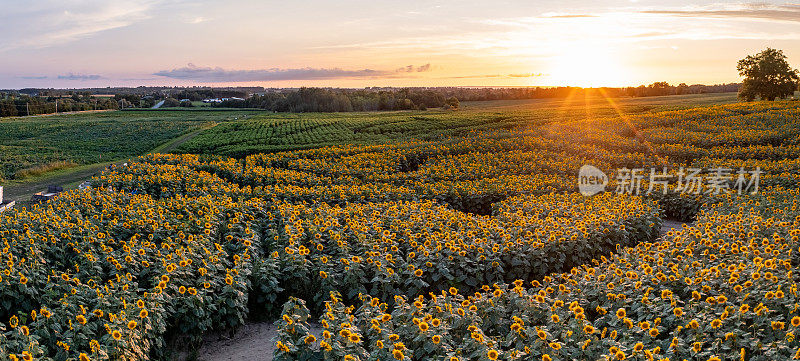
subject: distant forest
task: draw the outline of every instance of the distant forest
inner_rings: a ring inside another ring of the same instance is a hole
[[[375,87],[360,89],[326,88],[268,89],[257,87],[153,87],[119,88],[0,90],[0,117],[56,113],[56,102],[58,112],[100,109],[149,108],[163,100],[162,107],[193,107],[195,102],[210,99],[217,99],[209,106],[225,108],[254,108],[280,112],[334,112],[400,110],[423,110],[431,108],[458,108],[462,101],[512,100],[546,98],[564,98],[570,96],[582,96],[589,91],[594,94],[601,92],[610,97],[640,97],[691,94],[737,92],[741,84],[736,83],[715,85],[671,85],[665,82],[657,82],[646,86],[615,88],[543,87],[507,88],[473,88],[451,87],[383,88]]]
[[[118,109],[120,105],[118,101],[110,97],[94,97],[87,92],[67,94],[58,96],[33,96],[26,94],[15,93],[0,91],[0,117],[20,116],[79,111],[111,109]]]
[[[609,97],[640,97],[691,94],[737,92],[741,84],[703,85],[683,85],[673,86],[665,82],[659,82],[646,86],[619,88],[597,88],[562,87],[496,88],[470,88],[450,87],[428,88],[373,88],[361,89],[303,88],[296,90],[267,91],[261,95],[257,94],[242,100],[229,100],[214,104],[219,107],[248,108],[258,108],[281,112],[334,112],[423,109],[434,108],[458,108],[460,101],[512,100],[546,98],[564,98],[570,96],[583,96],[585,92],[597,93],[598,89]]]

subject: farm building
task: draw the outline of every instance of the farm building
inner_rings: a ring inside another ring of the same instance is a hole
[[[5,212],[3,211],[9,210],[13,208],[15,204],[15,201],[8,201],[4,200],[3,189],[2,185],[1,187],[0,185],[0,213]]]

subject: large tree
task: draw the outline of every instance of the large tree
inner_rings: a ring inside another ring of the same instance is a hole
[[[767,100],[771,101],[777,98],[782,98],[793,95],[798,86],[800,79],[798,75],[798,70],[791,68],[786,59],[786,57],[781,50],[767,48],[767,49],[755,55],[750,55],[738,62],[737,69],[740,75],[745,77],[739,92],[739,97],[748,101],[752,101],[758,96],[763,100]]]

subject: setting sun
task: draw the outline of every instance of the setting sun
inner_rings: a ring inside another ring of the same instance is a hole
[[[548,83],[557,86],[599,87],[604,86],[617,86],[630,85],[631,78],[630,69],[622,65],[620,59],[608,49],[595,46],[578,46],[567,49],[551,59],[550,68],[544,76],[548,78]]]

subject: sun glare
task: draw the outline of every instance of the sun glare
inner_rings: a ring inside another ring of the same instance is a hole
[[[552,85],[559,86],[597,87],[608,86],[621,86],[628,85],[630,78],[630,73],[621,63],[620,59],[608,49],[596,47],[571,46],[567,50],[554,57],[547,75]]]

